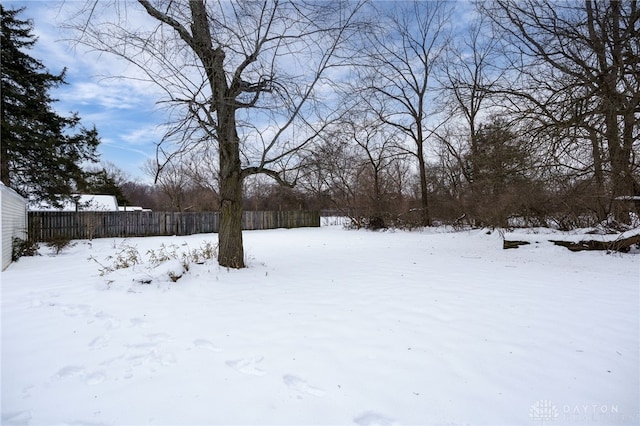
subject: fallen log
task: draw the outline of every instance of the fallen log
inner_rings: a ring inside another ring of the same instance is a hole
[[[629,252],[632,245],[636,244],[640,244],[640,235],[634,235],[629,237],[616,239],[611,241],[595,240],[584,240],[576,242],[557,240],[549,240],[556,245],[568,248],[570,251],[599,250],[625,252]]]
[[[503,249],[508,249],[517,248],[521,245],[526,245],[531,243],[527,241],[515,241],[503,240]]]

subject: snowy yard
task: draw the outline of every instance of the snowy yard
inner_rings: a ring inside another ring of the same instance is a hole
[[[639,368],[640,254],[573,253],[544,241],[504,251],[498,232],[386,232],[348,231],[336,226],[307,229],[244,232],[248,268],[239,271],[220,268],[215,261],[193,266],[175,283],[169,279],[167,264],[151,270],[149,262],[101,276],[95,259],[103,263],[126,247],[134,247],[146,261],[147,250],[187,242],[190,248],[199,247],[207,239],[215,243],[217,235],[82,241],[60,254],[21,259],[2,274],[2,424],[102,424],[117,425],[276,424],[371,425],[376,424],[607,425],[640,423]],[[151,284],[139,283],[147,276]]]

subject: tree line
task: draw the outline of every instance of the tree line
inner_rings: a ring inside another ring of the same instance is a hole
[[[310,133],[314,143],[301,144],[279,168],[279,176],[295,176],[271,186],[260,179],[245,180],[245,199],[285,197],[297,204],[347,211],[356,218],[376,218],[390,224],[407,222],[429,226],[433,220],[489,226],[527,225],[554,226],[566,229],[592,225],[610,219],[629,224],[634,207],[619,199],[640,194],[638,156],[640,145],[640,12],[635,1],[524,2],[499,1],[479,2],[462,25],[454,25],[457,4],[443,1],[367,5],[339,61],[348,57],[349,78],[332,80],[332,100],[342,107]],[[216,181],[217,158],[190,150],[173,151],[159,176],[163,187],[176,187],[177,176],[203,186]],[[293,179],[297,189],[287,188]]]
[[[144,167],[157,184],[148,187],[124,182],[130,203],[141,204],[150,193],[171,209],[219,209],[222,215],[219,263],[231,267],[243,267],[242,233],[238,224],[242,209],[264,206],[283,208],[320,208],[348,212],[358,224],[428,226],[437,221],[482,226],[537,225],[569,229],[609,221],[630,225],[638,211],[627,201],[640,194],[640,16],[637,1],[553,0],[457,2],[439,1],[389,2],[350,1],[325,3],[292,1],[228,2],[141,0],[132,3],[90,0],[64,24],[75,36],[76,42],[134,63],[166,93],[159,101],[172,111],[168,132],[158,144],[157,156]],[[146,25],[130,25],[134,16],[144,17]]]

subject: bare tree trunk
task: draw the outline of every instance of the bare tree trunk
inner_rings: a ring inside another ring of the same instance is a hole
[[[243,181],[241,173],[239,154],[239,145],[236,134],[236,141],[226,141],[220,144],[220,195],[221,199],[220,206],[220,230],[218,236],[218,260],[220,265],[233,268],[241,268],[245,267],[244,258],[242,232],[243,198]],[[232,133],[237,132],[234,126]]]
[[[630,195],[630,187],[628,179],[631,173],[627,173],[629,158],[624,155],[624,151],[620,145],[620,141],[617,123],[617,115],[616,111],[608,111],[606,119],[606,132],[611,168],[612,196],[615,197],[621,195]],[[613,211],[615,220],[622,223],[630,223],[629,212],[625,209],[623,203],[614,203]]]
[[[431,220],[429,208],[428,195],[428,187],[426,173],[426,166],[424,158],[423,148],[423,144],[421,141],[418,145],[418,157],[419,173],[421,196],[421,226],[431,226]]]
[[[380,178],[380,174],[381,172],[377,164],[372,164],[373,177],[374,181],[374,206],[373,213],[375,217],[382,217],[383,213],[382,202],[382,198]]]
[[[220,170],[220,230],[218,236],[218,261],[221,266],[236,268],[241,268],[245,267],[244,260],[242,229],[243,201],[243,180],[240,156],[240,143],[237,131],[235,117],[235,109],[222,101],[218,108],[218,126]]]
[[[592,144],[592,155],[594,162],[594,176],[596,187],[596,209],[597,220],[600,222],[606,220],[607,215],[607,211],[605,203],[606,195],[605,181],[602,158],[600,147],[600,141],[595,131],[591,128],[590,132],[590,136]]]
[[[235,170],[230,170],[227,168],[226,172],[221,172],[220,187],[221,198],[220,214],[221,220],[218,238],[219,245],[218,250],[218,261],[220,265],[233,268],[241,268],[245,267],[244,260],[242,229],[242,217],[243,213],[242,200],[242,180],[239,173]]]

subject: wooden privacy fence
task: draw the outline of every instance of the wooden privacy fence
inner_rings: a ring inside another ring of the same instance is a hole
[[[30,239],[37,241],[45,241],[57,238],[86,239],[113,237],[188,235],[203,233],[214,233],[219,231],[220,221],[219,212],[135,212],[28,212],[28,230]],[[320,214],[316,211],[243,211],[243,230],[257,230],[281,228],[320,227]]]

